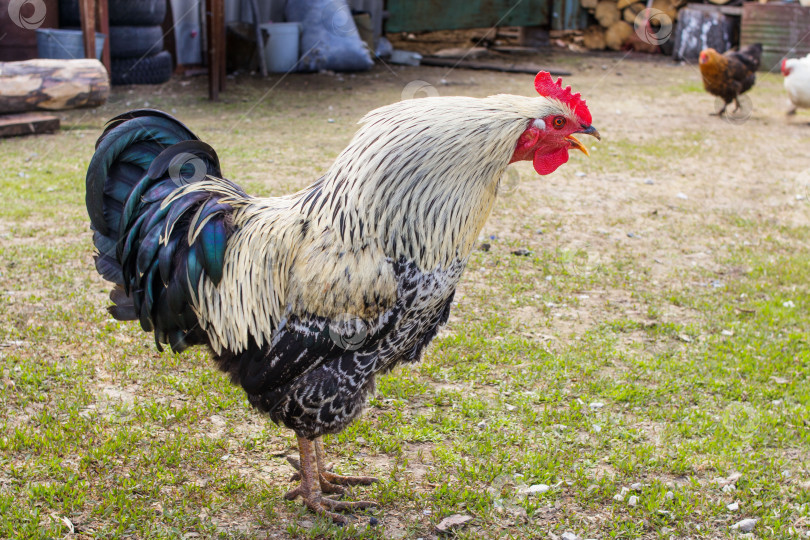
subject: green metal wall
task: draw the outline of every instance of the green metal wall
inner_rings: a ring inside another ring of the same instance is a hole
[[[580,7],[580,0],[552,0],[551,7],[551,29],[556,30],[578,30],[585,29],[588,24],[588,15],[586,11]]]
[[[386,6],[389,16],[385,26],[388,32],[445,30],[471,28],[483,28],[495,26],[537,26],[550,24],[548,0],[388,0]],[[578,0],[574,0],[578,8]]]
[[[810,28],[810,7],[804,7],[797,4],[759,4],[751,2],[743,4],[743,12],[741,26],[740,44],[744,46],[756,43],[760,43],[763,47],[760,70],[778,72],[783,58],[797,58],[802,57],[810,53],[810,38],[807,33]]]

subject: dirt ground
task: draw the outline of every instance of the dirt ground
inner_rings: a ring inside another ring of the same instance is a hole
[[[514,334],[542,343],[551,353],[562,351],[606,320],[621,318],[646,323],[688,325],[702,316],[695,309],[669,301],[653,316],[644,300],[662,291],[710,290],[750,270],[729,262],[735,247],[757,244],[776,235],[787,250],[807,251],[807,238],[788,231],[810,227],[810,111],[786,119],[787,104],[780,74],[761,73],[740,114],[728,120],[710,115],[716,108],[715,100],[703,91],[697,66],[658,56],[619,53],[577,54],[553,50],[515,59],[573,72],[563,80],[586,99],[602,141],[583,140],[592,156],[572,155],[570,162],[548,177],[538,178],[528,163],[518,164],[481,235],[481,242],[493,243],[492,257],[521,248],[560,257],[551,270],[520,277],[543,301],[509,307]],[[204,79],[177,79],[156,88],[117,88],[104,108],[63,114],[64,132],[51,138],[5,141],[8,154],[73,161],[78,192],[94,141],[106,119],[135,107],[156,107],[176,114],[219,152],[225,175],[255,194],[276,195],[301,188],[322,174],[351,137],[357,120],[370,109],[414,95],[485,95],[504,93],[533,94],[531,75],[430,67],[407,67],[377,64],[370,73],[273,76],[265,81],[246,75],[229,78],[220,104],[207,103]],[[237,439],[259,430],[263,421],[245,411],[237,422],[209,417],[205,429],[229,451],[231,470],[261,477],[278,504],[290,469],[280,457],[292,449],[289,434],[269,433],[264,451],[273,458],[260,465],[257,455],[235,449]],[[81,261],[70,263],[91,269],[89,238],[81,204],[73,205],[66,225],[59,213],[0,219],[0,237],[6,249],[20,249],[51,237],[84,244]],[[402,473],[425,498],[441,481],[426,476],[426,469],[417,458],[434,443],[410,443],[400,457],[364,441],[341,454],[342,464],[383,475],[395,464],[409,467]],[[335,531],[319,533],[310,521],[304,530],[290,531],[290,523],[301,517],[281,505],[272,519],[259,525],[248,510],[217,509],[219,533],[228,537],[341,537]],[[492,279],[493,267],[485,258],[470,265],[457,294],[459,305],[442,337],[465,334],[465,326],[483,316],[476,304],[489,293],[498,298],[504,293]],[[382,537],[411,538],[432,537],[432,516],[387,502]],[[546,301],[555,296],[553,268],[577,266],[612,268],[620,276],[571,288],[568,302]],[[101,402],[131,400],[155,392],[155,387],[121,383],[115,367],[99,359],[94,383]],[[611,515],[602,509],[573,507],[568,510],[592,521],[589,531],[607,530]],[[108,286],[94,274],[86,295],[96,308],[105,305]],[[454,381],[429,386],[436,392],[468,392],[474,382]],[[9,310],[15,321],[47,307],[15,304]],[[638,427],[655,445],[663,426],[650,420]],[[83,355],[81,343],[60,344],[52,355]],[[126,342],[142,340],[148,348],[150,339],[134,330],[121,331]],[[14,410],[14,423],[22,426],[35,410]],[[622,336],[628,348],[645,340],[637,331]],[[634,538],[669,538],[651,526]],[[183,391],[167,390],[167,403],[183,403]],[[550,512],[543,526],[556,523],[562,502]],[[502,535],[524,533],[500,523]],[[468,537],[500,535],[475,529]],[[806,463],[809,456],[801,449],[797,462]],[[475,391],[496,393],[493,385]],[[651,343],[648,352],[654,353],[661,343]],[[371,411],[369,423],[383,414]],[[205,508],[199,519],[210,519]]]

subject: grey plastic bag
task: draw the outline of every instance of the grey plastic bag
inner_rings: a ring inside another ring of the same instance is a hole
[[[360,37],[348,6],[345,0],[289,0],[286,7],[286,20],[292,22],[301,22],[303,27],[300,46],[301,56],[298,63],[298,71],[318,71],[322,70],[345,71],[361,71],[370,69],[374,64],[366,45]]]

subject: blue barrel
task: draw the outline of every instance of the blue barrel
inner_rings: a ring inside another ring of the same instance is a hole
[[[84,51],[84,47],[81,30],[49,29],[36,29],[38,55],[40,58],[61,59],[78,59],[85,58]],[[101,58],[105,35],[101,33],[96,33],[95,47],[97,60]]]

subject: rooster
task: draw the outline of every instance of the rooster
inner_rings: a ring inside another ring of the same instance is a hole
[[[781,66],[781,71],[784,77],[784,85],[792,105],[787,114],[794,115],[798,108],[810,108],[810,54],[804,57],[796,59],[783,59]]]
[[[152,332],[158,350],[165,344],[178,352],[196,344],[210,347],[216,365],[244,389],[252,406],[295,432],[301,460],[291,460],[301,483],[285,495],[289,501],[299,496],[310,510],[343,524],[347,516],[336,513],[375,506],[371,501],[340,501],[323,495],[344,492],[343,486],[373,483],[376,478],[339,476],[327,469],[321,435],[339,432],[361,413],[378,375],[403,362],[416,362],[449,315],[454,292],[474,244],[494,204],[500,180],[509,163],[530,159],[538,175],[548,175],[568,160],[570,148],[589,153],[573,134],[599,136],[584,100],[543,71],[534,80],[540,97],[498,95],[485,98],[437,97],[403,101],[369,112],[360,122],[361,128],[324,176],[305,189],[285,197],[253,198],[222,175],[216,152],[170,115],[154,110],[135,110],[112,119],[99,139],[86,176],[86,201],[97,252],[96,268],[113,286],[110,312],[118,320],[138,320],[144,331]]]
[[[699,57],[699,66],[705,90],[711,94],[720,97],[725,104],[717,114],[721,116],[725,114],[727,107],[733,100],[736,106],[735,112],[740,109],[739,96],[753,87],[756,79],[756,72],[759,67],[762,50],[761,44],[754,44],[742,48],[738,51],[727,51],[722,55],[712,48],[702,50]]]

